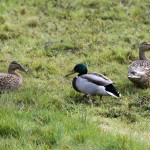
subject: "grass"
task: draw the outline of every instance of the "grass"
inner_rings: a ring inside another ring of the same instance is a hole
[[[150,148],[149,138],[150,134],[149,128],[150,110],[150,98],[149,89],[141,89],[135,88],[131,82],[127,79],[127,74],[130,63],[134,60],[138,59],[138,46],[144,41],[149,41],[149,27],[150,23],[149,16],[149,9],[150,5],[148,0],[130,0],[121,1],[117,0],[113,1],[95,0],[83,0],[69,1],[65,0],[57,1],[49,1],[45,0],[41,1],[30,0],[22,1],[14,0],[13,2],[9,0],[0,0],[0,61],[1,65],[0,72],[6,72],[8,66],[11,61],[16,60],[20,61],[30,72],[26,75],[22,73],[24,80],[23,86],[17,92],[11,93],[5,93],[0,96],[0,149],[80,149],[123,150],[146,150]],[[110,97],[103,97],[103,101],[100,102],[98,97],[94,98],[94,103],[92,108],[87,102],[87,98],[81,94],[74,91],[71,87],[71,81],[73,76],[66,79],[64,75],[68,73],[77,63],[85,63],[88,67],[89,72],[93,71],[102,73],[106,75],[116,83],[117,88],[122,95],[122,99],[117,99]]]

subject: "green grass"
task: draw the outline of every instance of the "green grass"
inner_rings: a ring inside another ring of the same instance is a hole
[[[12,60],[17,60],[23,64],[29,71],[28,75],[21,73],[25,79],[22,86],[17,92],[11,93],[5,93],[0,96],[0,149],[56,149],[83,149],[94,150],[98,149],[103,150],[146,150],[150,149],[149,136],[150,138],[150,98],[149,89],[141,89],[135,88],[131,82],[127,79],[127,74],[130,63],[134,60],[138,59],[138,46],[145,41],[150,41],[149,34],[149,28],[150,24],[149,15],[149,9],[150,5],[148,0],[127,0],[123,1],[115,0],[114,1],[108,0],[78,0],[74,1],[62,0],[58,1],[48,0],[39,1],[31,0],[22,1],[0,0],[0,64],[1,62],[0,72],[6,72],[9,64]],[[89,105],[86,97],[79,93],[75,92],[71,86],[72,76],[68,78],[63,77],[78,63],[85,63],[88,67],[89,72],[93,71],[102,73],[106,75],[116,83],[116,86],[122,95],[122,99],[117,99],[110,97],[103,97],[103,101],[99,101],[99,97],[95,97],[93,106]]]

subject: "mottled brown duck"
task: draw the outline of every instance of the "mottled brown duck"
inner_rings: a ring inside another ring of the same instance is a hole
[[[139,50],[139,60],[133,61],[130,66],[128,73],[128,79],[132,82],[133,82],[135,86],[141,86],[145,84],[146,82],[149,86],[150,80],[150,59],[145,56],[145,52],[150,50],[150,42],[144,42],[140,45]]]
[[[23,72],[27,72],[27,71],[20,63],[16,61],[12,61],[9,66],[8,69],[8,73],[0,73],[0,93],[2,93],[6,91],[12,91],[16,90],[21,86],[22,82],[22,78],[21,74],[20,74],[16,72],[17,69],[23,71]]]

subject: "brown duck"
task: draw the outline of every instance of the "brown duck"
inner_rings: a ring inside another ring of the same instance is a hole
[[[16,61],[12,61],[9,66],[8,69],[8,73],[0,73],[0,93],[2,93],[6,91],[12,91],[16,90],[21,86],[22,82],[22,76],[18,73],[16,71],[17,69],[23,71],[23,72],[27,72],[27,71],[20,63]]]
[[[133,61],[131,65],[130,66],[128,73],[128,79],[132,82],[135,84],[133,85],[140,86],[144,84],[147,83],[149,86],[150,88],[150,59],[145,56],[145,52],[148,51],[150,51],[150,42],[144,42],[140,45],[139,50],[139,60]]]

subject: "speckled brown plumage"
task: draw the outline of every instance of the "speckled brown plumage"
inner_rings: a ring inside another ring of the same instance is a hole
[[[12,91],[16,90],[21,86],[22,82],[22,76],[18,73],[14,71],[18,69],[24,72],[28,72],[27,71],[19,62],[15,61],[12,62],[11,62],[8,68],[8,73],[0,73],[0,93],[2,93],[6,91]]]
[[[142,85],[146,83],[146,82],[150,82],[150,59],[145,56],[145,52],[148,51],[150,51],[150,42],[144,42],[140,45],[139,50],[139,60],[133,61],[130,66],[128,73],[128,78],[132,83],[133,81],[134,85]]]

